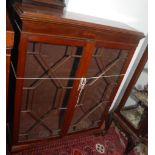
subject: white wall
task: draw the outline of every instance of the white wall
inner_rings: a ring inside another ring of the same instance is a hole
[[[148,3],[147,5],[147,0],[68,0],[70,1],[66,0],[68,1],[67,10],[73,12],[89,15],[102,18],[108,19],[125,23],[135,28],[140,31],[145,32],[143,33],[147,34],[147,26],[148,28],[147,21],[147,9]]]

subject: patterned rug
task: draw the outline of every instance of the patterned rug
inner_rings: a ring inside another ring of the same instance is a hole
[[[146,145],[139,143],[141,144],[139,144],[135,147],[134,148],[128,155],[147,155],[148,153],[148,149]]]
[[[127,146],[128,140],[124,133],[119,130],[116,126],[112,126],[104,136],[87,135],[83,135],[81,136],[77,135],[65,138],[60,139],[56,141],[50,142],[49,144],[43,145],[37,145],[34,147],[25,151],[14,154],[15,155],[124,155]],[[147,155],[147,147],[143,144],[139,144],[127,155]]]
[[[15,155],[75,155],[73,154],[80,155],[123,155],[127,145],[127,138],[115,127],[113,127],[109,129],[106,135],[102,136],[89,135],[85,136],[74,136],[74,138],[66,138],[65,140],[63,139],[58,140],[47,145],[38,145],[32,148],[33,149],[26,150]]]

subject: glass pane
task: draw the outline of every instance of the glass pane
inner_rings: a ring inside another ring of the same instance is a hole
[[[65,80],[59,79],[50,79],[53,78],[65,78],[74,77],[82,54],[82,48],[73,46],[57,45],[41,43],[34,43],[30,42],[28,46],[26,61],[25,76],[24,82],[22,104],[21,111],[20,124],[20,128],[19,141],[23,141],[34,140],[59,136],[61,131],[60,127],[63,122],[64,116],[67,109],[67,104],[71,89],[74,81],[66,79]]]
[[[144,118],[147,114],[148,104],[148,90],[147,86],[148,80],[147,71],[148,69],[147,64],[146,64],[137,82],[136,83],[135,87],[133,88],[131,93],[124,107],[122,108],[121,113],[124,117],[134,128],[138,129],[140,125],[140,124]]]
[[[70,132],[74,132],[93,128],[97,128],[103,119],[103,113],[106,105],[110,103],[111,103],[110,97],[112,93],[116,87],[118,79],[124,66],[129,53],[130,52],[126,50],[114,49],[99,48],[94,51],[90,65],[87,74],[86,78],[102,76],[107,76],[97,79],[91,79],[87,80],[87,83],[82,93],[79,97],[79,101],[76,106],[74,114],[69,131]]]

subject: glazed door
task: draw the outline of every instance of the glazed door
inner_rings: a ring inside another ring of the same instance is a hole
[[[84,89],[80,96],[79,102],[76,104],[74,114],[69,128],[68,133],[72,133],[85,130],[99,128],[103,123],[105,119],[105,114],[109,109],[115,95],[117,91],[119,85],[125,73],[125,71],[130,60],[132,56],[133,52],[131,49],[123,47],[113,47],[110,43],[108,47],[107,46],[108,44],[102,44],[98,45],[98,43],[95,49],[94,49],[90,63],[87,72],[86,77],[88,78]]]
[[[27,44],[26,56],[25,71],[23,79],[17,77],[17,81],[19,80],[23,80],[22,94],[21,103],[20,114],[19,127],[18,142],[25,142],[29,141],[46,139],[48,138],[60,136],[62,130],[61,127],[64,121],[64,117],[67,110],[68,99],[73,88],[74,80],[70,79],[76,77],[76,73],[80,64],[80,60],[83,54],[83,47],[85,43],[81,41],[70,41],[63,39],[52,39],[52,41],[49,39],[42,41],[37,41],[35,36],[34,39],[30,39]],[[64,77],[66,79],[60,79]],[[18,66],[22,64],[18,64]]]

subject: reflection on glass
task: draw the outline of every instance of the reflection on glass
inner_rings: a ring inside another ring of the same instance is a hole
[[[124,107],[122,108],[121,113],[124,117],[134,128],[138,129],[143,119],[147,113],[148,105],[148,87],[147,83],[148,79],[147,74],[147,64],[146,64],[138,80],[129,97]]]

